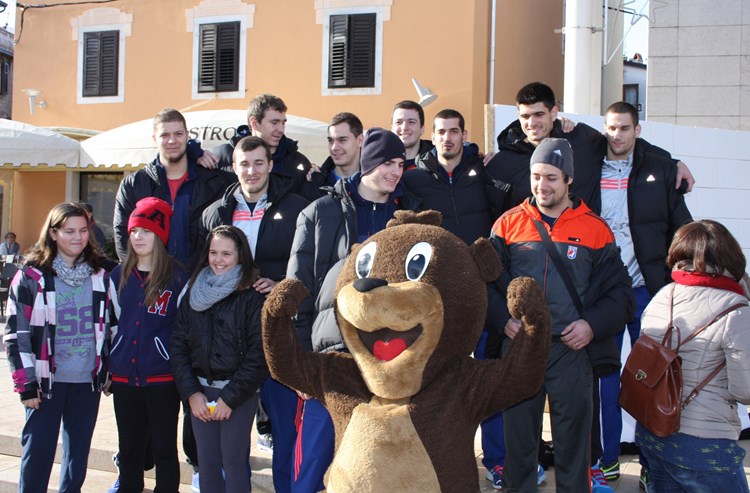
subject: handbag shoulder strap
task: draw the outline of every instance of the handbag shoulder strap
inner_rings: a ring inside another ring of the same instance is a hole
[[[583,317],[583,305],[574,285],[567,268],[563,262],[559,254],[547,232],[545,227],[540,221],[531,218],[551,259],[562,279],[575,305],[580,317]]]
[[[724,316],[735,310],[748,305],[748,303],[742,302],[731,306],[718,314],[710,321],[692,332],[682,343],[683,345],[696,337],[711,325]],[[709,382],[715,378],[726,365],[726,359],[719,364],[717,368],[713,371],[701,382],[694,388],[682,404],[683,408],[688,405]]]
[[[710,326],[726,315],[733,311],[745,306],[748,306],[748,303],[742,302],[733,305],[717,314],[714,318],[702,326],[696,329],[677,346],[676,351],[679,347],[685,344],[699,335]]]

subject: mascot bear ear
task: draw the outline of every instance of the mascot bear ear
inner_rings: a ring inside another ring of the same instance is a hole
[[[440,212],[433,210],[429,210],[417,213],[409,210],[399,210],[394,213],[394,217],[388,221],[386,228],[406,224],[420,224],[436,226],[440,226],[442,222],[442,215]]]
[[[480,274],[481,279],[484,283],[495,281],[499,276],[502,271],[502,266],[498,254],[491,241],[485,238],[479,238],[469,247],[470,253],[474,260]]]

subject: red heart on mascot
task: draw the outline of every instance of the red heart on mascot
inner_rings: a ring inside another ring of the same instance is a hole
[[[400,355],[403,351],[407,349],[406,342],[402,339],[398,338],[387,342],[383,341],[376,341],[373,347],[373,353],[376,358],[383,361],[390,361]]]

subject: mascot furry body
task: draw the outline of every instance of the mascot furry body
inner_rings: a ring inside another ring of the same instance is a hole
[[[381,231],[353,249],[340,274],[336,288],[336,317],[349,353],[305,353],[298,343],[292,318],[308,291],[299,281],[290,279],[280,282],[266,300],[263,311],[264,348],[272,377],[321,401],[330,413],[336,430],[336,453],[328,474],[328,492],[479,491],[478,476],[473,444],[476,428],[485,417],[535,394],[542,384],[549,347],[549,314],[540,289],[532,279],[516,279],[509,288],[508,303],[512,316],[523,320],[523,327],[504,359],[479,361],[470,357],[483,328],[487,304],[486,283],[497,278],[501,269],[498,257],[489,240],[481,239],[470,246],[439,226],[440,214],[430,211],[417,214],[403,210]]]

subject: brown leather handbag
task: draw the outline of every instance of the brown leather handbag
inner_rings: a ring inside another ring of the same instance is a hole
[[[630,353],[622,372],[619,404],[639,423],[657,437],[665,437],[679,431],[681,409],[694,399],[697,395],[726,365],[725,360],[693,390],[683,402],[682,398],[683,388],[681,361],[678,353],[680,347],[694,338],[722,317],[748,303],[740,303],[732,306],[721,312],[710,321],[694,331],[684,340],[680,342],[680,331],[673,324],[672,319],[674,286],[670,303],[670,318],[667,330],[660,344],[646,334],[638,338]],[[677,345],[672,349],[672,339],[674,333],[677,338]]]

